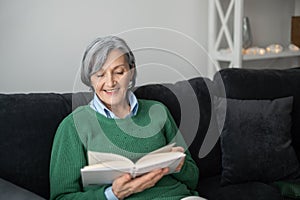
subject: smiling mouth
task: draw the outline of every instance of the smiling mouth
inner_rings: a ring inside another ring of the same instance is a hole
[[[102,90],[105,91],[107,93],[114,93],[118,91],[120,89],[116,88],[114,89],[106,89]]]

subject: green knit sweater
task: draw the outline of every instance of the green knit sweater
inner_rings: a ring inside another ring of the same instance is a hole
[[[159,102],[147,100],[139,100],[139,108],[137,114],[133,117],[122,119],[110,119],[96,112],[87,105],[78,108],[63,120],[57,130],[54,141],[52,151],[50,167],[50,186],[51,194],[50,199],[94,200],[99,199],[106,199],[104,192],[109,185],[82,187],[80,169],[88,164],[87,155],[87,151],[92,151],[116,153],[127,157],[133,160],[136,160],[147,153],[175,141],[178,146],[182,146],[186,148],[182,137],[171,115],[166,107]],[[180,199],[186,196],[197,195],[195,190],[198,179],[198,168],[188,152],[186,153],[185,163],[180,172],[164,176],[154,187],[147,189],[142,192],[131,195],[127,199],[142,199],[140,200],[152,199],[171,200]]]

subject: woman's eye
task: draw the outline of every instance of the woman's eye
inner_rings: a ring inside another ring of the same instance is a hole
[[[102,74],[97,74],[98,79],[99,78],[105,76]]]
[[[117,71],[114,73],[121,75],[125,72],[122,71]]]

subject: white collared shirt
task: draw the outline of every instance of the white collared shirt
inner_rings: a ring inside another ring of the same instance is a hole
[[[117,119],[119,118],[111,111],[106,107],[98,97],[96,93],[94,93],[94,97],[90,103],[89,104],[92,109],[108,118]],[[130,111],[129,115],[125,116],[128,117],[134,116],[137,114],[138,108],[138,102],[136,97],[132,91],[128,91],[128,99],[130,107]]]

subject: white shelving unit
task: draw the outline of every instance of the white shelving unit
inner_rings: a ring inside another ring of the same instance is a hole
[[[278,58],[284,58],[291,57],[300,56],[300,51],[294,51],[284,50],[283,52],[275,54],[276,53],[267,53],[263,55],[242,55],[242,45],[243,41],[242,34],[242,21],[244,14],[244,0],[228,0],[228,5],[224,5],[224,0],[209,0],[209,15],[208,50],[211,61],[210,64],[210,69],[215,71],[221,69],[219,62],[221,61],[228,62],[228,68],[242,68],[243,61],[252,60],[256,60]],[[227,45],[224,49],[224,44]]]

